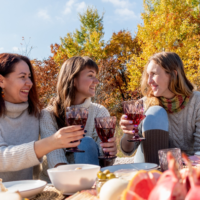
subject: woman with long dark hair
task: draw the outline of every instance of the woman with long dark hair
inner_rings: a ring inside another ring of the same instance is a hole
[[[38,141],[39,133],[39,128],[40,106],[36,86],[33,68],[30,61],[27,57],[21,55],[6,53],[2,53],[0,56],[0,177],[5,181],[32,179],[33,173],[33,166],[37,165],[41,162],[41,158],[49,152],[59,148],[75,147],[77,144],[69,143],[72,141],[82,139],[84,132],[81,126],[66,127],[56,132],[50,137]]]
[[[98,66],[91,58],[87,57],[72,57],[64,62],[61,68],[58,79],[57,88],[57,94],[55,98],[53,98],[50,104],[46,109],[42,110],[40,122],[40,127],[41,137],[44,138],[49,137],[61,128],[66,126],[65,122],[66,114],[66,108],[71,106],[88,108],[89,112],[87,122],[85,128],[85,136],[82,140],[78,148],[85,151],[85,153],[67,153],[65,156],[65,149],[60,149],[53,151],[47,155],[48,167],[51,168],[55,167],[59,165],[71,163],[81,163],[94,164],[99,165],[98,155],[103,154],[103,152],[109,152],[110,156],[116,155],[117,151],[115,139],[114,137],[110,139],[108,143],[101,143],[101,141],[97,134],[94,123],[94,117],[105,117],[110,116],[109,112],[104,106],[91,102],[91,97],[95,97],[95,88],[99,82],[96,77],[98,73]],[[47,164],[43,168],[47,168]],[[111,165],[113,162],[107,164]],[[42,171],[45,173],[45,170]]]
[[[185,74],[183,63],[180,57],[176,53],[168,52],[161,52],[153,55],[149,60],[144,70],[142,78],[141,89],[144,96],[146,115],[142,125],[142,130],[143,134],[159,134],[159,136],[165,136],[167,131],[169,138],[169,148],[175,147],[179,148],[188,155],[193,155],[195,152],[200,151],[200,92],[196,91],[193,91],[193,86],[187,78]],[[134,126],[127,120],[125,115],[122,116],[120,124],[124,134],[121,140],[121,147],[123,151],[129,155],[133,153],[137,149],[135,158],[135,162],[145,162],[144,157],[145,151],[150,151],[153,145],[147,140],[140,145],[137,143],[130,143],[126,140],[134,135]],[[149,150],[143,149],[146,144],[149,148]],[[155,156],[158,157],[156,151]],[[155,141],[156,137],[152,140]],[[157,141],[158,144],[161,141]]]

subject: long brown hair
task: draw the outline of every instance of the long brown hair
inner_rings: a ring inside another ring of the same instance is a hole
[[[194,88],[192,84],[187,78],[184,71],[184,67],[183,63],[181,59],[176,53],[170,52],[161,52],[155,54],[151,57],[150,58],[144,70],[141,83],[141,90],[143,95],[147,97],[147,104],[149,104],[147,107],[151,106],[153,104],[159,104],[158,98],[154,97],[151,87],[148,84],[148,80],[147,67],[149,63],[153,60],[154,61],[166,71],[170,76],[169,86],[168,87],[170,91],[176,95],[182,95],[189,96],[191,95]]]
[[[28,107],[28,111],[30,115],[34,115],[37,117],[39,117],[40,107],[38,95],[36,86],[35,79],[34,70],[30,61],[28,57],[16,54],[6,53],[4,53],[0,54],[0,75],[2,75],[4,77],[8,77],[9,74],[15,71],[15,65],[21,61],[22,61],[26,62],[29,67],[29,68],[31,75],[31,80],[33,84],[31,90],[29,91],[28,100],[29,105]],[[6,111],[5,103],[3,98],[1,94],[2,92],[2,88],[0,88],[0,116],[1,116],[5,115]]]
[[[61,128],[65,126],[65,109],[70,106],[74,104],[73,103],[75,99],[75,93],[76,91],[74,85],[74,79],[79,76],[80,72],[86,68],[86,67],[95,69],[95,70],[98,74],[98,67],[97,65],[91,58],[87,57],[82,57],[78,56],[80,57],[73,57],[65,61],[62,66],[59,75],[57,85],[57,95],[56,97],[51,99],[50,103],[53,107],[53,113],[56,119],[57,124],[59,128]]]

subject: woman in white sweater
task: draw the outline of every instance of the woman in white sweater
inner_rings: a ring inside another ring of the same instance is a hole
[[[108,143],[102,143],[96,132],[94,122],[94,117],[101,117],[110,116],[108,111],[104,106],[91,102],[91,97],[95,96],[95,89],[99,81],[96,77],[98,72],[98,66],[93,60],[88,57],[72,57],[63,63],[58,79],[57,88],[57,95],[52,101],[48,107],[42,111],[40,122],[40,129],[41,137],[44,138],[48,137],[52,135],[61,128],[66,126],[65,121],[65,112],[66,108],[72,105],[79,107],[84,107],[89,109],[88,119],[85,128],[85,138],[82,139],[81,143],[78,148],[85,151],[85,153],[66,153],[64,149],[58,149],[47,154],[48,168],[52,168],[64,164],[79,163],[83,163],[94,164],[99,165],[98,155],[103,154],[102,150],[109,153],[111,155],[116,155],[117,151],[115,139],[114,137],[110,139]],[[42,167],[47,169],[47,165]],[[45,169],[43,171],[45,174]]]
[[[80,142],[70,143],[72,141],[82,139],[84,132],[81,126],[66,127],[56,132],[51,136],[47,138],[38,141],[39,133],[39,123],[40,107],[36,87],[33,68],[30,61],[27,57],[19,55],[6,53],[2,53],[0,56],[0,177],[5,181],[10,181],[32,179],[33,171],[33,166],[37,165],[41,162],[41,158],[46,154],[55,149],[73,147],[77,146]]]
[[[195,152],[200,151],[200,92],[196,91],[193,91],[193,86],[187,78],[186,78],[182,61],[176,53],[166,52],[162,52],[154,55],[150,58],[148,63],[143,72],[142,83],[141,87],[144,98],[146,110],[146,117],[143,122],[142,127],[143,135],[148,135],[148,139],[147,139],[139,145],[137,142],[130,143],[126,140],[134,135],[134,126],[127,120],[125,115],[123,115],[120,123],[124,134],[123,138],[121,140],[121,147],[125,154],[131,155],[137,148],[137,150],[134,162],[145,162],[149,154],[153,154],[158,163],[158,156],[155,146],[159,146],[161,142],[163,143],[168,133],[169,137],[169,142],[164,148],[171,148],[175,147],[179,148],[188,155],[193,155]],[[157,137],[160,137],[159,141]],[[163,148],[161,145],[160,148]]]

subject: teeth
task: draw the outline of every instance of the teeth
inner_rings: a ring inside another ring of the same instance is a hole
[[[29,92],[29,90],[20,90],[23,92]]]

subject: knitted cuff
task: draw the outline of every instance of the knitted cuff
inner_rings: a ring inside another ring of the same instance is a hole
[[[152,130],[144,131],[143,136],[147,139],[142,142],[144,152],[145,162],[154,163],[159,164],[158,154],[158,150],[163,149],[165,149],[169,147],[169,134],[168,132],[163,130],[158,130],[154,129]]]

